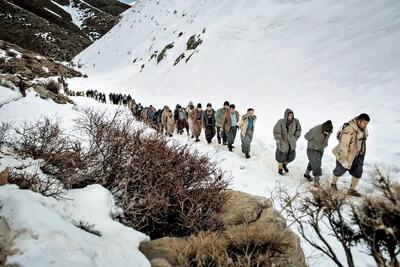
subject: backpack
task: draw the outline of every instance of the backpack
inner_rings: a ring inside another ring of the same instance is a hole
[[[347,127],[349,124],[350,123],[344,123],[337,133],[336,136],[336,137],[339,142],[341,141],[342,133],[343,129]]]

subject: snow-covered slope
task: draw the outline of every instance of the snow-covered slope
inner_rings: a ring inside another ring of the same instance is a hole
[[[400,166],[400,124],[398,103],[400,79],[400,1],[380,0],[373,1],[351,0],[346,1],[324,0],[291,1],[273,0],[173,0],[165,1],[147,0],[139,2],[132,8],[126,11],[118,25],[75,58],[89,75],[89,79],[78,79],[70,83],[75,89],[94,88],[106,91],[129,92],[139,101],[160,107],[165,104],[174,105],[178,103],[186,105],[189,100],[205,103],[210,102],[218,108],[226,99],[236,104],[242,114],[248,107],[254,107],[259,118],[255,138],[264,143],[266,149],[273,154],[274,144],[272,133],[273,125],[283,114],[285,108],[292,108],[305,130],[328,119],[334,121],[335,131],[345,122],[362,112],[370,113],[371,118],[367,162]],[[194,34],[203,41],[195,50],[186,50],[188,40]],[[157,64],[157,56],[151,58],[155,51],[159,53],[171,42],[175,46],[167,50],[166,57]],[[302,137],[299,154],[304,154],[305,142]],[[174,66],[175,60],[184,53],[185,58]],[[337,143],[331,138],[330,149]],[[329,161],[334,159],[327,153]],[[305,165],[305,160],[299,164]]]

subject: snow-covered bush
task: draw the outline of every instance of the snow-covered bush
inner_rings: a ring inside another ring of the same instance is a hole
[[[3,145],[7,140],[8,134],[12,124],[10,123],[12,122],[6,123],[3,122],[0,126],[0,145]]]
[[[64,193],[64,189],[62,185],[59,181],[51,177],[45,176],[41,177],[36,173],[29,173],[25,172],[23,173],[19,173],[12,171],[8,179],[8,183],[12,184],[16,184],[20,189],[27,189],[41,194],[47,197],[61,198]]]

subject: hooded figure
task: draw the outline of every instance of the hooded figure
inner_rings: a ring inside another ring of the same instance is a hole
[[[299,120],[294,117],[294,112],[290,109],[286,109],[284,114],[284,118],[279,120],[274,127],[273,131],[273,135],[276,141],[277,148],[275,156],[278,163],[278,173],[283,176],[283,171],[288,172],[287,164],[291,162],[295,159],[296,153],[296,143],[301,135],[301,126]]]
[[[312,177],[310,176],[310,172],[313,171],[314,181],[314,185],[319,187],[319,178],[322,174],[322,170],[321,168],[322,162],[322,158],[324,153],[324,149],[328,146],[328,141],[333,129],[332,121],[328,120],[322,124],[316,126],[311,129],[305,134],[305,138],[308,142],[307,154],[309,162],[305,173],[304,177],[310,181],[312,181]]]

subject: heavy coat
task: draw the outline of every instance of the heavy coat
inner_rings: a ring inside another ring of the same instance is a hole
[[[339,163],[346,169],[350,169],[357,154],[357,140],[364,140],[363,144],[364,144],[360,152],[364,156],[366,152],[366,140],[368,136],[368,130],[367,128],[363,131],[358,127],[357,122],[357,118],[353,118],[349,123],[343,130],[342,128],[341,137],[339,143],[332,151],[336,158]]]
[[[226,111],[225,108],[221,108],[217,110],[215,116],[215,123],[217,127],[221,127],[222,125],[225,112]]]
[[[225,111],[223,117],[221,127],[222,128],[228,133],[231,127],[232,122],[231,121],[231,117],[230,115],[231,113],[229,109]],[[240,115],[238,111],[234,111],[236,115],[237,119],[238,122],[240,118]]]
[[[241,119],[239,120],[238,125],[240,129],[241,136],[244,137],[246,133],[248,125],[248,115],[246,114],[247,115],[243,115]],[[253,130],[254,132],[255,125],[257,118],[254,114],[253,119]]]
[[[287,117],[289,113],[293,113],[294,116],[293,110],[287,109],[284,114],[284,118],[279,120],[274,127],[273,132],[274,137],[276,141],[277,147],[278,150],[284,153],[289,153],[289,147],[292,152],[296,149],[296,143],[301,135],[301,126],[298,120],[293,116],[293,122],[289,125],[289,129],[287,129]]]
[[[207,108],[204,112],[203,117],[203,127],[205,130],[205,135],[207,140],[210,140],[215,136],[216,132],[215,126],[216,122],[215,117],[215,110],[213,109],[209,112]]]
[[[173,133],[175,129],[175,120],[174,116],[171,111],[165,118],[165,125],[167,134],[173,134]]]
[[[322,129],[322,124],[316,126],[311,129],[305,134],[305,138],[308,142],[308,149],[319,151],[323,151],[328,145],[328,141],[330,137],[331,133],[327,134],[324,133]]]
[[[195,110],[191,112],[193,119],[193,135],[197,138],[201,135],[203,118],[204,111],[203,110],[199,111],[200,110],[196,109]],[[200,113],[202,114],[199,114]]]

